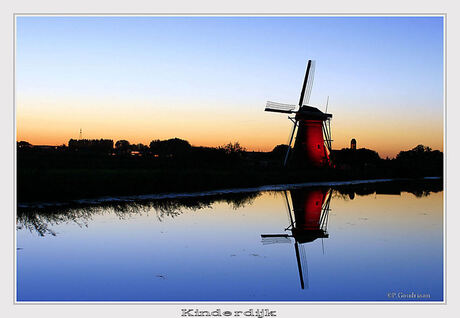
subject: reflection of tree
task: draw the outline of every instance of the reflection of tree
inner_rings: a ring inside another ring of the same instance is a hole
[[[87,205],[60,207],[34,208],[18,208],[17,217],[17,228],[21,229],[25,228],[41,236],[50,235],[57,235],[50,227],[64,223],[68,223],[72,222],[81,227],[87,227],[89,222],[94,216],[112,213],[120,219],[128,219],[136,216],[147,215],[154,211],[157,217],[160,222],[167,217],[174,218],[189,210],[194,211],[212,207],[213,203],[224,202],[232,206],[233,209],[238,209],[253,203],[254,199],[260,195],[260,191],[251,193],[236,193],[197,197],[174,198],[153,200],[149,201],[106,203],[98,205]]]
[[[351,194],[355,192],[340,192],[340,190],[335,189],[333,190],[331,195],[333,199],[337,199],[336,198],[346,201],[348,201],[353,197],[354,199],[354,195]]]
[[[356,195],[363,196],[375,194],[399,194],[402,192],[413,193],[417,198],[428,196],[433,192],[435,193],[443,190],[443,181],[440,179],[430,180],[426,179],[418,180],[411,180],[401,180],[388,182],[372,183],[359,184],[343,186],[335,186],[334,189],[333,197],[338,197],[344,200],[352,200]]]
[[[134,216],[155,213],[160,222],[167,217],[174,218],[189,210],[194,211],[211,208],[213,204],[221,202],[226,203],[236,210],[252,204],[261,193],[256,191],[248,193],[230,193],[197,197],[168,198],[146,201],[139,201],[108,203],[102,203],[98,205],[85,205],[61,207],[31,208],[18,208],[17,217],[17,229],[25,228],[33,232],[37,232],[40,236],[57,234],[49,227],[60,224],[72,222],[81,227],[87,227],[89,222],[94,216],[112,213],[121,219],[128,219]],[[407,180],[395,182],[372,183],[342,186],[333,186],[332,198],[339,198],[345,200],[352,200],[357,195],[368,195],[376,193],[392,194],[403,191],[411,193],[418,197],[428,196],[432,192],[438,192],[443,190],[442,180],[418,180],[414,181]],[[279,195],[280,191],[269,191],[269,195]]]
[[[408,191],[406,191],[415,195],[415,196],[419,198],[428,196],[432,193],[430,192],[439,192],[437,191],[433,191],[421,189],[413,189],[415,190]]]
[[[31,232],[36,232],[41,236],[45,236],[45,234],[49,234],[54,236],[57,234],[56,233],[48,228],[48,223],[47,221],[43,221],[40,217],[41,216],[33,215],[23,215],[19,216],[18,214],[17,223],[17,228],[20,229],[26,228],[27,229]]]
[[[91,220],[92,216],[97,213],[101,214],[101,211],[90,211],[85,208],[81,209],[73,209],[68,213],[64,211],[55,213],[54,212],[46,213],[42,213],[38,210],[18,210],[17,217],[17,225],[18,229],[25,228],[32,232],[36,232],[41,236],[48,234],[55,236],[56,234],[52,229],[51,231],[50,226],[72,222],[81,227],[87,227],[88,221]]]
[[[223,201],[224,201],[228,204],[231,205],[234,210],[237,210],[244,207],[248,205],[252,205],[255,199],[259,196],[260,196],[260,192],[253,192],[251,193],[238,193],[230,194],[225,197]]]

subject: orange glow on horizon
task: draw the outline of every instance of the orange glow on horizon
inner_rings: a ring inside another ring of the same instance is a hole
[[[237,141],[249,151],[271,151],[277,144],[287,144],[292,125],[285,115],[264,112],[262,107],[253,107],[236,111],[231,106],[223,105],[217,109],[212,105],[193,105],[186,109],[178,109],[173,102],[165,107],[156,107],[150,103],[142,102],[131,102],[132,107],[127,107],[126,101],[113,102],[59,101],[19,100],[17,110],[17,141],[27,141],[35,145],[57,145],[68,144],[69,139],[78,139],[81,127],[85,139],[111,139],[115,141],[124,139],[133,144],[141,143],[147,145],[153,140],[158,139],[162,140],[176,137],[187,140],[194,146],[216,147]],[[360,116],[340,113],[334,116],[331,123],[332,131],[333,149],[349,148],[351,138],[357,139],[357,148],[367,148],[377,151],[381,158],[394,157],[400,151],[412,149],[420,143],[435,150],[443,151],[443,117],[438,115],[429,117],[424,114],[411,114],[411,121],[402,116],[394,118],[382,113],[377,116],[366,114]]]

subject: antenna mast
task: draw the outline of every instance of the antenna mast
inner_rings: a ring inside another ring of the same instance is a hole
[[[79,140],[82,140],[82,130],[80,127]]]

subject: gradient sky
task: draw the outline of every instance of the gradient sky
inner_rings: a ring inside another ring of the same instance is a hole
[[[396,155],[400,150],[408,150],[420,144],[443,150],[443,17],[40,17],[24,16],[17,18],[16,75],[17,139],[37,144],[66,144],[70,138],[78,138],[81,127],[85,138],[127,139],[132,143],[148,143],[153,139],[184,138],[193,145],[216,146],[238,141],[249,150],[270,151],[275,145],[287,142],[292,125],[285,114],[263,112],[266,100],[288,103],[298,103],[307,60],[316,59],[316,71],[310,103],[324,111],[326,99],[330,96],[328,111],[333,114],[332,125],[333,149],[348,147],[351,138],[357,138],[357,146],[376,150],[383,157]]]

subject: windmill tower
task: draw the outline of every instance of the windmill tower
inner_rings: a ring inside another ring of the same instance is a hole
[[[288,117],[293,123],[293,128],[290,136],[289,145],[284,162],[284,166],[286,166],[289,158],[292,140],[297,129],[297,132],[293,149],[292,159],[298,163],[303,165],[316,166],[325,166],[330,164],[329,156],[332,150],[331,139],[330,119],[332,118],[332,114],[327,114],[328,99],[326,105],[326,109],[324,113],[315,107],[308,105],[311,93],[315,67],[315,61],[308,60],[305,76],[298,105],[277,103],[268,101],[266,105],[265,111],[292,114],[296,115],[292,117]]]

